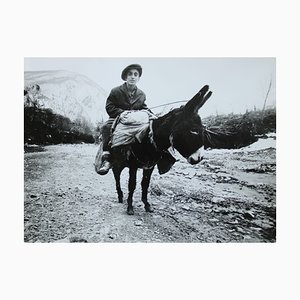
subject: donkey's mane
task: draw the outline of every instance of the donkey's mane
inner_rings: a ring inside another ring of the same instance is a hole
[[[183,112],[184,106],[181,106],[181,107],[173,109],[164,115],[158,118],[164,123],[168,123],[171,119],[175,117],[179,117]]]

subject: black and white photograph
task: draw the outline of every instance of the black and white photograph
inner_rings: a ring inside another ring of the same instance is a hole
[[[24,93],[24,242],[31,242],[190,242],[211,243],[234,242],[276,242],[276,58],[52,58],[25,58]]]
[[[298,41],[299,11],[296,1],[193,1],[139,1],[135,0],[119,1],[12,0],[1,2],[1,127],[1,299],[142,299],[146,300],[161,299],[299,299],[297,274],[300,266],[299,254],[298,143],[299,45]]]

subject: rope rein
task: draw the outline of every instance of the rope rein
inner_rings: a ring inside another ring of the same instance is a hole
[[[148,108],[151,109],[158,108],[159,107],[166,106],[171,104],[184,103],[188,102],[190,100],[184,100],[180,101],[170,102],[169,103],[156,106]]]

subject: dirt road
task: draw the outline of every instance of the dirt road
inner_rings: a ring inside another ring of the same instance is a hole
[[[98,145],[60,145],[43,147],[31,147],[24,155],[24,174],[25,178],[24,197],[24,242],[184,242],[276,242],[276,148],[267,146],[246,148],[238,150],[211,150],[206,152],[206,157],[199,165],[191,166],[182,159],[175,164],[170,172],[160,176],[155,169],[152,178],[149,191],[149,201],[154,209],[154,213],[146,213],[141,201],[140,180],[142,171],[138,171],[138,183],[134,198],[135,216],[126,215],[126,203],[118,204],[112,171],[103,177],[95,173],[93,165]],[[126,196],[127,191],[128,171],[124,170],[121,181]],[[274,146],[276,140],[269,138]]]

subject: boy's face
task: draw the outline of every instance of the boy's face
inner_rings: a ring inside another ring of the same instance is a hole
[[[134,69],[130,69],[127,74],[126,80],[127,84],[132,85],[136,85],[139,80],[140,77],[139,74],[138,70]]]

